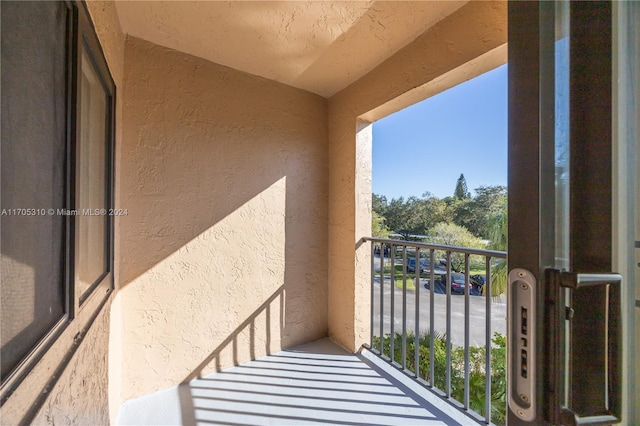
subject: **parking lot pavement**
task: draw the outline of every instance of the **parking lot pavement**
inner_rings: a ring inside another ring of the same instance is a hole
[[[374,271],[380,271],[380,256],[378,255],[374,255]],[[389,257],[385,257],[384,260],[384,264],[385,266],[390,265],[391,260]]]
[[[485,346],[485,335],[487,305],[485,297],[479,296],[469,296],[469,345],[474,346]],[[465,295],[451,294],[451,338],[453,346],[464,346],[465,316]],[[498,301],[490,300],[490,317],[491,337],[496,332],[506,335],[506,306],[504,295]],[[430,329],[430,313],[431,299],[430,291],[424,287],[427,279],[421,279],[419,294],[419,329],[422,333]],[[434,293],[434,327],[436,332],[443,336],[446,332],[446,315],[447,295]],[[391,311],[390,307],[391,295],[391,285],[390,278],[385,278],[384,285],[383,302],[384,306],[383,325],[384,335],[391,332]],[[402,289],[394,288],[394,333],[402,333],[402,325],[403,293]],[[407,290],[406,295],[406,328],[408,332],[415,330],[415,291]],[[380,289],[379,274],[374,278],[374,335],[380,335]]]

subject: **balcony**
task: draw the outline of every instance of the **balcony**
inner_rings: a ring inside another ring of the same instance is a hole
[[[446,404],[435,395],[418,386],[401,373],[392,368],[365,347],[357,354],[351,354],[326,338],[263,357],[201,378],[197,378],[179,386],[127,402],[121,408],[118,424],[124,425],[133,424],[144,425],[171,424],[193,425],[198,424],[249,425],[323,424],[360,425],[447,425],[468,424],[470,419]]]
[[[505,355],[492,339],[494,332],[505,335],[505,305],[481,294],[491,294],[491,271],[496,262],[505,259],[506,253],[381,239],[366,239],[371,245],[371,339],[356,354],[348,352],[327,338],[300,345],[208,374],[203,374],[204,365],[220,364],[220,353],[230,350],[237,360],[238,336],[249,333],[254,337],[255,320],[269,304],[242,324],[178,386],[128,401],[121,408],[117,424],[248,424],[343,424],[356,425],[389,424],[458,424],[502,422],[504,386],[504,371],[493,371],[495,361],[504,366],[504,360],[492,360],[492,355]],[[482,258],[487,278],[482,289],[467,284],[460,295],[452,294],[455,258],[463,259],[467,283],[472,264]],[[420,259],[420,252],[428,253],[431,260],[442,251],[445,260],[439,264],[421,265],[410,275],[411,258]],[[398,282],[393,271],[398,266],[403,278]],[[415,345],[415,329],[421,334],[420,344]],[[378,247],[380,252],[395,253],[387,258],[377,255]],[[445,275],[443,288],[434,276]],[[472,400],[482,399],[483,407],[474,406]],[[418,285],[408,288],[412,275]],[[478,379],[483,381],[478,396]],[[493,380],[485,381],[486,373]],[[258,343],[252,340],[252,349]]]

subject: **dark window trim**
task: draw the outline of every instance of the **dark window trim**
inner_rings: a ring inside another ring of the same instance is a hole
[[[78,94],[78,77],[76,64],[78,60],[78,45],[79,23],[77,5],[72,1],[65,1],[70,10],[69,35],[68,73],[67,124],[67,148],[65,169],[67,178],[66,187],[67,196],[66,201],[67,207],[71,209],[75,208],[75,171],[73,167],[76,163],[76,127],[77,105],[76,101]],[[66,216],[66,224],[67,228],[65,244],[66,256],[65,260],[67,308],[68,319],[72,321],[75,317],[75,288],[74,284],[75,268],[75,252],[74,247],[76,223],[74,215]]]
[[[114,208],[114,183],[113,174],[115,157],[113,153],[115,142],[115,122],[114,118],[115,108],[115,84],[110,73],[102,47],[99,42],[95,28],[91,20],[85,1],[78,4],[79,13],[77,21],[78,25],[77,42],[75,49],[77,57],[74,71],[79,77],[81,70],[81,50],[85,53],[94,69],[106,96],[105,137],[105,168],[106,172],[105,181],[105,203],[107,210]],[[79,309],[94,294],[96,289],[107,279],[107,289],[113,289],[113,235],[114,221],[113,216],[107,216],[105,234],[106,239],[105,244],[106,266],[105,270],[87,290],[79,296]],[[74,87],[77,91],[77,80]],[[73,148],[75,154],[77,144]],[[74,131],[77,125],[77,121],[74,125]],[[77,97],[74,105],[77,106]],[[74,183],[74,194],[75,192],[75,180]]]
[[[94,26],[84,0],[63,1],[67,9],[67,39],[66,61],[67,67],[65,103],[66,125],[66,151],[64,168],[65,180],[65,205],[70,210],[75,210],[76,182],[76,140],[78,80],[80,42],[85,43],[85,48],[105,91],[107,103],[105,142],[107,145],[105,155],[106,166],[105,193],[108,209],[114,207],[115,143],[115,86]],[[63,224],[64,234],[64,272],[63,277],[65,312],[58,322],[42,338],[12,372],[3,378],[0,387],[0,407],[5,403],[63,334],[72,323],[76,315],[75,262],[75,249],[76,223],[75,216],[67,215]],[[35,400],[23,421],[31,414],[36,414],[48,395],[48,387],[55,383],[70,361],[82,339],[104,307],[114,288],[114,216],[108,216],[106,238],[106,271],[79,299],[80,305],[98,293],[96,289],[104,282],[106,289],[104,295],[89,316],[85,326],[70,341],[65,355],[58,361],[53,363],[54,372],[45,385],[35,396]]]

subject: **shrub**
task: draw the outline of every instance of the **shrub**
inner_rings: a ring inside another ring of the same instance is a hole
[[[506,416],[506,336],[496,332],[492,340],[491,355],[491,421],[498,425],[504,425]],[[486,347],[469,347],[469,407],[484,417],[485,413],[485,361]],[[460,402],[464,402],[464,347],[451,347],[451,396]],[[435,335],[434,340],[434,387],[444,391],[446,378],[446,337],[442,335]],[[419,373],[424,380],[429,381],[430,371],[430,337],[428,333],[424,333],[419,338]],[[390,352],[390,336],[386,335],[383,340],[383,354],[401,363],[402,337],[399,333],[394,336],[394,351],[393,358]],[[406,361],[407,369],[415,372],[415,334],[407,334]],[[380,338],[376,336],[373,343],[373,348],[380,349]]]

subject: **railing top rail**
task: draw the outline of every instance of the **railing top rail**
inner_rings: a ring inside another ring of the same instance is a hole
[[[473,255],[489,256],[489,257],[506,259],[508,253],[503,251],[478,249],[434,244],[411,241],[403,240],[381,238],[369,237],[363,237],[362,240],[364,242],[368,241],[382,243],[406,246],[417,248],[422,248],[446,251],[458,252]]]

